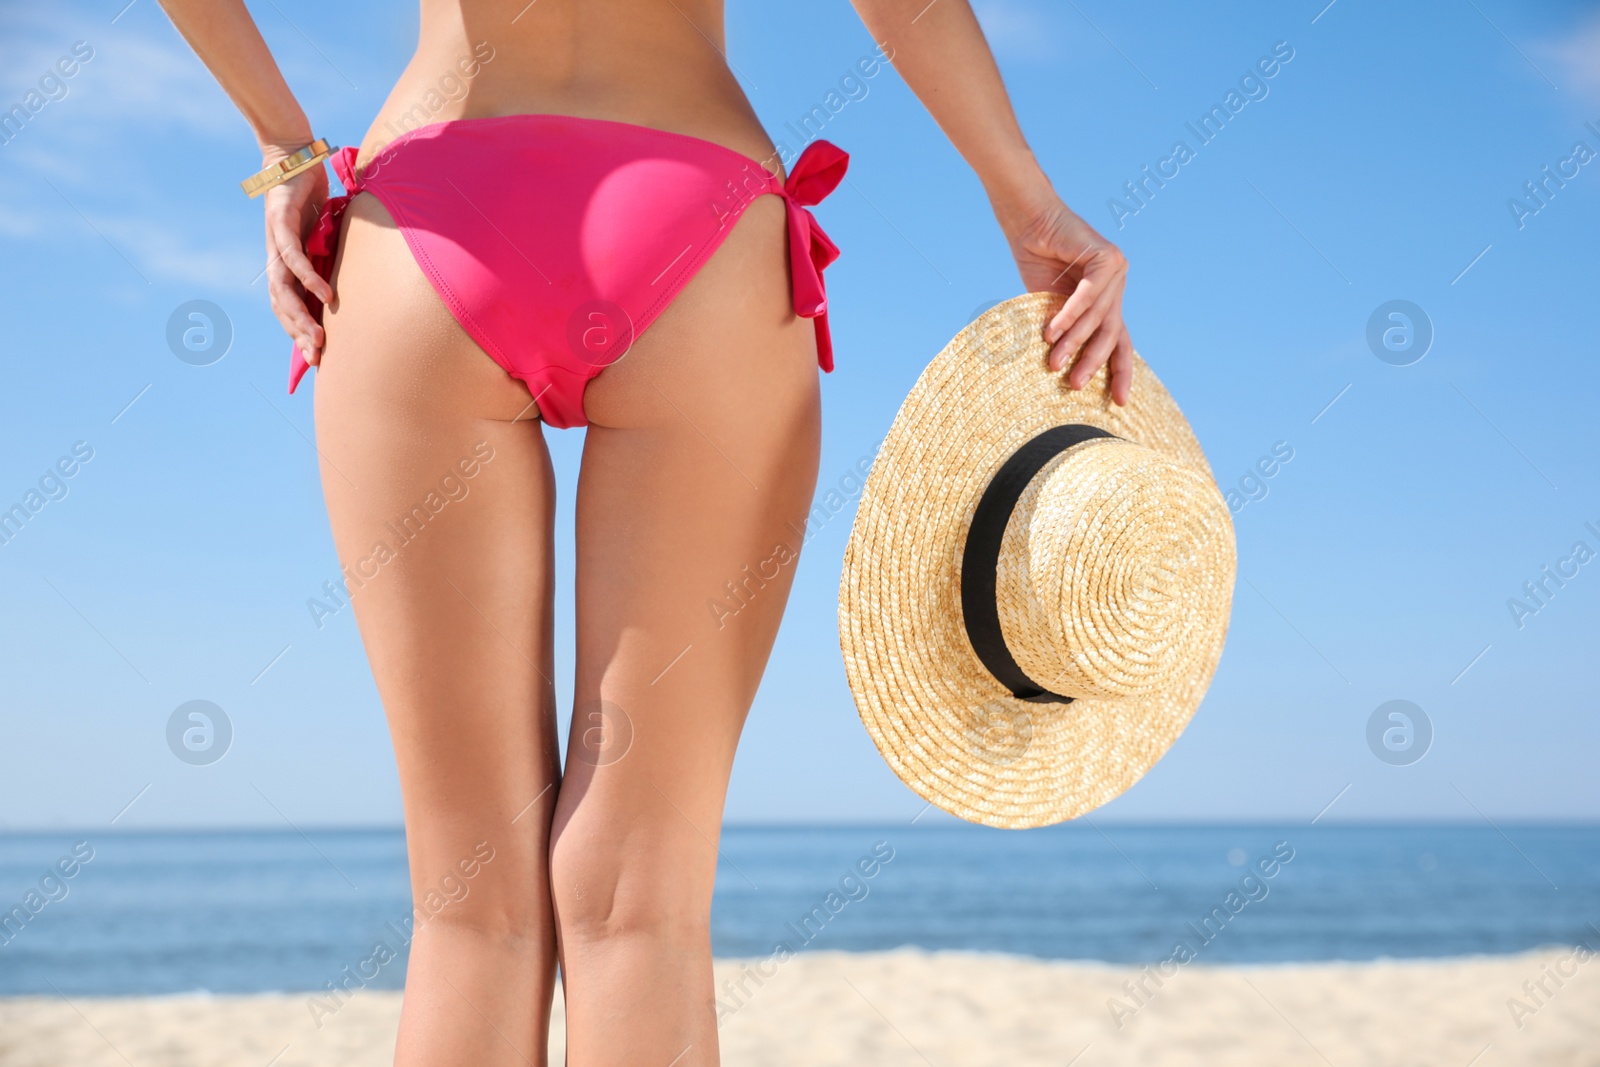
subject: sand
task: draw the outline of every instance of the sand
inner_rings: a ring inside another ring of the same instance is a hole
[[[1138,1007],[1122,986],[1140,976],[1134,969],[982,954],[903,950],[885,953],[809,953],[777,965],[764,961],[718,961],[723,1061],[729,1067],[913,1067],[1178,1065],[1298,1067],[1471,1067],[1600,1065],[1600,961],[1575,962],[1569,950],[1451,960],[1211,968],[1194,965],[1179,970]],[[126,998],[19,998],[0,1001],[0,1067],[324,1067],[388,1067],[400,1002],[399,994],[362,991],[317,1029],[304,995]],[[1114,1024],[1107,1000],[1114,996],[1135,1013]],[[551,1062],[559,1065],[562,1030],[558,1003]],[[1528,997],[1522,983],[1542,980],[1552,996]],[[1524,1009],[1515,1021],[1506,1001],[1520,996]],[[1574,973],[1557,988],[1551,969]]]

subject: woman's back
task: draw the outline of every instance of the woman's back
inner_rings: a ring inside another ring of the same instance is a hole
[[[406,129],[457,118],[534,113],[562,114],[629,122],[705,138],[764,161],[773,149],[725,58],[722,4],[716,0],[422,0],[419,47],[362,142],[362,162]]]

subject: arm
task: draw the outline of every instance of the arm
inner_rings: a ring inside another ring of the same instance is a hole
[[[314,140],[309,122],[290,90],[242,0],[160,0],[172,22],[220,84],[251,127],[260,146],[264,166],[279,160]],[[324,168],[318,166],[264,193],[268,262],[267,275],[274,313],[310,363],[316,363],[325,337],[306,307],[296,281],[327,303],[332,297],[331,286],[316,273],[304,251],[304,239],[327,195],[327,177]]]
[[[893,64],[982,182],[1028,291],[1051,290],[1071,294],[1060,312],[1046,325],[1045,340],[1052,345],[1047,364],[1056,372],[1073,363],[1067,379],[1072,388],[1082,388],[1109,359],[1112,399],[1125,404],[1131,379],[1132,344],[1120,312],[1127,265],[1120,251],[1064,205],[1055,192],[1023,137],[995,62],[967,0],[854,0],[854,7],[876,40],[886,42]]]

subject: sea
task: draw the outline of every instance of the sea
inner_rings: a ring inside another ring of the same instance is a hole
[[[780,951],[879,951],[911,946],[1141,965],[1167,959],[1182,942],[1200,963],[1229,964],[1502,954],[1582,942],[1600,950],[1600,825],[1135,825],[1081,821],[1026,833],[947,825],[729,827],[724,830],[713,910],[713,949],[718,956],[761,957]],[[402,988],[412,904],[402,831],[50,833],[0,836],[0,995],[139,995],[319,991],[358,972],[366,988]],[[450,906],[444,892],[423,907]]]

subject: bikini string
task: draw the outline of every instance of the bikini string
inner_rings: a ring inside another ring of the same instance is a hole
[[[827,300],[822,271],[838,259],[840,252],[807,207],[816,205],[835,190],[844,177],[848,167],[849,155],[828,141],[815,141],[801,154],[790,173],[783,189],[788,221],[794,310],[799,316],[815,319],[819,362],[825,371],[833,368],[833,352],[827,314]]]
[[[354,173],[354,162],[359,151],[358,146],[346,146],[337,150],[330,159],[336,175],[345,188],[344,194],[326,199],[311,232],[307,235],[304,250],[315,271],[326,280],[330,278],[336,254],[341,218],[350,201],[361,190],[363,183]],[[293,392],[308,368],[303,356],[296,345],[291,360],[289,391]],[[305,305],[315,322],[322,323],[323,303],[312,293],[304,292]]]

